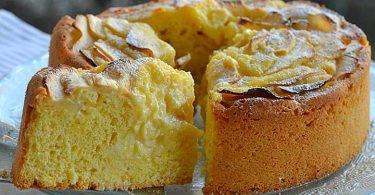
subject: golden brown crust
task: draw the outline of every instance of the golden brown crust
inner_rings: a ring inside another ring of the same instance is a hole
[[[28,134],[27,127],[32,120],[32,113],[35,103],[36,98],[39,94],[43,95],[47,95],[47,90],[45,86],[45,78],[49,68],[43,68],[34,75],[30,81],[28,85],[25,97],[22,120],[20,127],[20,131],[15,157],[12,168],[11,175],[14,185],[20,188],[26,188],[30,186],[30,184],[26,183],[23,178],[22,171],[22,167],[25,161],[25,155],[29,145],[28,143],[27,134]]]
[[[204,192],[218,194],[260,192],[273,191],[298,185],[323,177],[335,171],[354,158],[360,150],[368,134],[369,120],[369,78],[370,46],[361,50],[358,69],[346,79],[339,81],[331,87],[310,94],[302,95],[293,100],[276,100],[261,98],[239,100],[229,108],[217,103],[213,106],[213,110],[216,126],[215,133],[216,139],[214,145],[215,150],[206,181]]]

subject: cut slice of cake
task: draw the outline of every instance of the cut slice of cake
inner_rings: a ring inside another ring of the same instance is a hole
[[[151,58],[141,58],[137,60],[120,60],[110,63],[102,73],[95,73],[70,67],[48,68],[43,69],[34,76],[30,82],[27,91],[20,135],[12,172],[13,183],[20,188],[27,188],[32,187],[54,189],[63,189],[68,188],[106,190],[120,189],[124,190],[173,184],[182,184],[191,182],[193,170],[198,157],[197,142],[201,132],[192,125],[194,93],[193,79],[189,73],[174,69],[160,60]]]

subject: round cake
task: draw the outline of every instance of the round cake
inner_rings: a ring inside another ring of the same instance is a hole
[[[360,151],[367,137],[369,125],[369,76],[370,48],[365,34],[358,28],[333,11],[314,3],[303,1],[290,2],[286,3],[278,0],[226,1],[203,0],[199,1],[182,1],[160,0],[132,7],[109,9],[97,16],[92,15],[62,18],[52,33],[49,66],[57,69],[61,63],[76,68],[88,69],[92,72],[99,73],[106,69],[112,61],[123,59],[134,61],[145,58],[156,58],[177,69],[191,72],[194,82],[195,104],[200,105],[205,125],[203,140],[205,161],[204,165],[205,181],[204,193],[224,194],[239,193],[268,192],[288,188],[321,178],[337,170],[353,159]]]

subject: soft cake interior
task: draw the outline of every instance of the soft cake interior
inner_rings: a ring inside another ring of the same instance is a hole
[[[123,189],[189,182],[197,159],[197,139],[201,132],[191,124],[194,98],[192,77],[187,73],[176,70],[158,60],[152,60],[139,68],[136,73],[128,78],[120,75],[127,73],[110,70],[103,73],[101,77],[95,77],[97,82],[92,84],[86,79],[96,75],[85,72],[72,72],[64,73],[58,77],[65,88],[64,93],[70,94],[62,98],[58,96],[59,90],[50,88],[52,96],[37,96],[35,108],[31,117],[33,122],[29,124],[26,134],[29,148],[25,155],[26,163],[21,172],[25,175],[27,182],[34,183],[47,187],[57,185],[62,187],[71,185],[81,188],[90,187],[100,189],[111,187],[115,189]],[[129,81],[132,86],[125,87]],[[123,83],[118,78],[125,79]],[[130,64],[125,64],[121,66],[130,66]],[[46,85],[52,85],[51,81]]]

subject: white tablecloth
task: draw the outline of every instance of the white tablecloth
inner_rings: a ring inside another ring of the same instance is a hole
[[[17,17],[12,13],[4,9],[0,9],[0,79],[11,70],[18,65],[25,63],[42,55],[48,52],[49,42],[50,38],[49,34],[45,33],[26,23]]]
[[[29,61],[39,57],[48,52],[49,42],[50,38],[49,34],[45,33],[26,23],[17,17],[12,13],[6,10],[0,9],[0,79],[10,72],[13,68],[19,65],[27,63]],[[46,194],[37,190],[33,189],[21,191],[13,186],[12,184],[6,183],[0,183],[0,194],[29,195],[33,195]]]

